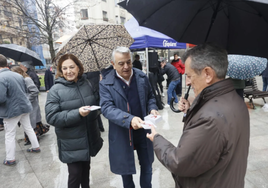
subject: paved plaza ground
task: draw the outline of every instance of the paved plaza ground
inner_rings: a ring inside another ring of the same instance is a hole
[[[47,134],[42,136],[40,140],[41,153],[36,154],[28,153],[25,150],[30,146],[24,146],[24,137],[22,128],[17,127],[16,155],[17,165],[11,167],[0,164],[0,187],[5,188],[66,188],[68,175],[67,166],[59,161],[58,156],[55,132],[53,126]],[[256,106],[255,110],[251,108],[246,98],[246,102],[250,115],[250,145],[247,172],[245,180],[245,188],[268,188],[268,112],[264,112],[261,108],[264,104],[262,99],[253,100]],[[104,146],[96,157],[92,158],[90,180],[90,184],[91,188],[122,188],[121,176],[111,173],[109,166],[108,153],[108,121],[103,116],[102,118],[104,124],[105,132],[101,133],[104,140]],[[176,146],[182,132],[183,123],[181,122],[182,114],[172,112],[169,108],[165,108],[159,112],[163,116],[163,121],[157,125],[157,131],[169,140]],[[153,178],[152,182],[153,188],[174,188],[174,182],[169,171],[164,168],[156,158],[153,164]],[[0,157],[1,163],[5,158],[4,131],[0,131]],[[41,91],[39,99],[42,112],[43,123],[45,123],[44,106],[47,94]],[[135,176],[133,177],[137,187],[139,187],[139,167]],[[261,77],[257,77],[259,89],[263,88]],[[136,166],[138,167],[138,161],[136,156]],[[166,96],[163,99],[166,104]]]

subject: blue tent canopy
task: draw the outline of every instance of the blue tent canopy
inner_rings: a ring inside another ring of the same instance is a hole
[[[180,43],[169,37],[161,33],[151,29],[145,27],[139,26],[139,25],[137,21],[134,17],[127,21],[124,26],[127,30],[131,36],[135,41],[134,42],[130,47],[131,50],[136,49],[153,48],[172,49],[186,49],[186,43]]]

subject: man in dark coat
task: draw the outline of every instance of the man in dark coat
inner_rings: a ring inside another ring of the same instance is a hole
[[[156,130],[152,126],[152,134],[146,136],[153,142],[155,154],[162,164],[171,172],[176,184],[176,188],[238,188],[244,188],[244,179],[247,167],[247,161],[249,146],[249,112],[243,100],[238,96],[230,79],[225,79],[228,65],[227,55],[226,51],[212,44],[203,44],[195,47],[185,53],[182,60],[185,62],[186,84],[192,86],[196,98],[190,106],[189,102],[181,97],[179,104],[179,108],[184,114],[184,126],[182,135],[177,147],[168,141],[162,136],[154,131]]]
[[[137,53],[137,55],[135,55],[135,60],[133,62],[133,67],[138,69],[142,70],[142,65],[139,59],[140,59],[140,57]]]
[[[176,53],[174,54],[174,58],[171,63],[174,67],[175,66],[178,71],[180,75],[180,80],[181,80],[179,84],[177,86],[175,90],[176,90],[176,94],[180,96],[181,96],[182,92],[182,75],[183,75],[185,71],[185,67],[183,63],[181,61],[179,57],[179,55],[180,54]]]
[[[149,114],[158,115],[155,99],[147,77],[141,70],[132,67],[130,51],[127,47],[119,47],[114,50],[112,62],[114,69],[109,69],[109,71],[102,71],[105,75],[100,83],[100,101],[102,113],[109,121],[109,158],[111,171],[122,176],[124,188],[134,188],[135,186],[131,175],[136,173],[134,155],[134,147],[137,151],[138,157],[141,168],[140,183],[140,188],[151,188],[152,170],[152,164],[154,159],[153,152],[152,143],[146,138],[146,134],[151,132],[150,130],[142,128],[141,124],[144,123],[143,118]]]
[[[31,67],[30,62],[21,62],[20,66],[31,78],[38,89],[39,91],[40,89],[40,84],[41,86],[39,78],[35,72],[36,71],[31,70]]]
[[[52,67],[50,67],[45,71],[45,75],[44,78],[46,91],[48,92],[50,89],[54,84],[54,78],[50,69],[52,69]]]

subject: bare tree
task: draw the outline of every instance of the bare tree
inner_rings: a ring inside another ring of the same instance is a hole
[[[55,52],[53,42],[54,42],[53,33],[59,29],[64,28],[66,19],[64,15],[66,10],[75,3],[78,1],[74,0],[65,0],[63,4],[56,4],[56,1],[50,0],[3,0],[7,6],[9,6],[16,10],[18,16],[22,16],[24,27],[21,27],[21,31],[26,37],[30,39],[30,45],[43,44],[49,44],[49,49],[51,56],[52,60],[55,56]],[[25,31],[25,23],[28,28]]]

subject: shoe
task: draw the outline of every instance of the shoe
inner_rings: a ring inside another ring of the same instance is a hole
[[[99,130],[102,132],[106,131],[105,130],[103,126],[99,126]]]
[[[160,95],[163,97],[165,97],[165,94],[163,93]]]
[[[25,142],[27,143],[23,144],[26,146],[27,145],[31,145],[31,142],[29,140]]]
[[[26,152],[35,153],[39,153],[41,151],[40,148],[36,149],[37,148],[33,149],[35,148],[30,148],[26,150],[28,151]]]
[[[168,104],[167,104],[163,107],[168,108],[171,106]]]
[[[16,164],[16,160],[10,161],[12,160],[4,160],[3,163],[4,165],[11,166]]]

